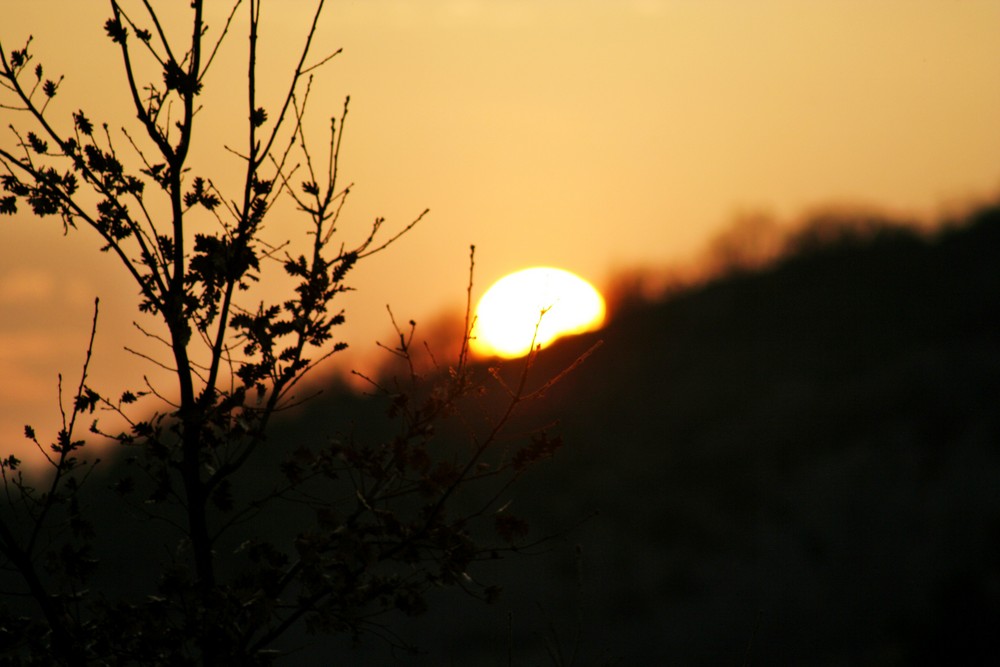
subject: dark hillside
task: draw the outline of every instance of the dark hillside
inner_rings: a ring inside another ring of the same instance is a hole
[[[540,380],[558,373],[599,337],[605,345],[525,414],[525,424],[546,423],[556,416],[566,445],[553,460],[539,465],[512,494],[512,510],[529,519],[536,535],[562,534],[528,555],[505,557],[493,573],[486,567],[471,574],[505,583],[505,594],[491,607],[443,593],[429,615],[393,623],[391,629],[428,650],[426,657],[392,660],[383,645],[353,651],[346,642],[294,654],[288,664],[340,664],[380,664],[544,667],[548,665],[983,665],[1000,651],[1000,343],[1000,208],[990,208],[931,238],[888,226],[801,238],[798,251],[763,271],[741,273],[622,314],[598,334],[566,340],[542,353],[533,374]],[[351,432],[370,440],[385,426],[380,403],[333,390],[303,408],[297,418],[277,425],[271,441],[287,452],[321,435]],[[121,521],[108,539],[120,563],[103,566],[108,592],[155,572],[163,553],[151,531],[171,530],[167,525]],[[286,517],[278,513],[254,526],[264,532],[293,529]],[[273,466],[262,460],[253,471],[273,474]]]
[[[766,271],[738,275],[624,314],[598,335],[606,344],[550,394],[536,416],[559,415],[567,447],[514,494],[515,504],[541,534],[574,525],[595,511],[599,513],[541,555],[512,561],[507,594],[494,608],[449,610],[420,621],[418,632],[425,645],[441,650],[425,664],[506,665],[508,622],[513,630],[514,665],[552,664],[542,644],[558,636],[565,656],[578,644],[580,664],[741,664],[751,644],[748,664],[846,665],[981,664],[1000,644],[1000,416],[1000,210],[993,208],[930,239],[891,226],[811,243]],[[541,378],[567,365],[595,336],[570,340],[542,354],[537,375]]]
[[[767,271],[730,278],[623,317],[602,333],[606,345],[546,406],[564,417],[563,431],[571,447],[545,472],[546,494],[560,498],[537,501],[546,522],[554,505],[567,512],[599,509],[603,514],[580,533],[597,624],[585,634],[596,650],[602,639],[629,665],[661,659],[676,664],[732,664],[739,661],[756,624],[752,655],[756,664],[972,664],[1000,649],[992,630],[1000,619],[1000,327],[1000,210],[991,209],[930,241],[891,227],[863,236],[850,235],[805,249]]]

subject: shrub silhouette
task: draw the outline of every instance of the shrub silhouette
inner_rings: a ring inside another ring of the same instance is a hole
[[[380,217],[355,248],[339,242],[337,222],[349,193],[337,174],[348,103],[332,122],[324,170],[310,150],[303,124],[313,71],[337,54],[314,58],[311,49],[324,2],[318,2],[287,93],[273,109],[257,103],[259,1],[248,2],[246,107],[232,113],[247,129],[245,148],[231,151],[243,166],[238,193],[229,193],[190,164],[205,80],[242,4],[236,1],[221,31],[208,32],[203,0],[190,2],[190,25],[169,26],[148,2],[142,17],[130,15],[114,0],[104,29],[120,55],[137,125],[117,136],[82,109],[59,115],[60,81],[48,77],[27,43],[9,51],[0,43],[1,108],[33,129],[13,130],[14,147],[0,147],[0,212],[13,215],[23,206],[39,217],[57,217],[68,233],[82,227],[98,234],[142,295],[137,308],[166,328],[159,339],[178,387],[177,396],[161,396],[151,387],[108,393],[88,383],[90,353],[97,330],[97,303],[84,372],[63,410],[63,424],[51,446],[29,426],[24,434],[42,452],[35,470],[11,454],[0,462],[5,492],[0,507],[0,558],[5,569],[0,644],[6,664],[269,664],[283,653],[290,632],[358,635],[372,629],[393,641],[379,613],[420,614],[430,587],[457,587],[489,600],[498,590],[473,578],[469,567],[523,541],[525,522],[504,510],[501,491],[535,461],[551,455],[558,441],[538,435],[520,448],[499,443],[511,414],[530,396],[522,376],[500,411],[467,419],[464,447],[441,450],[435,444],[435,424],[465,415],[481,388],[468,362],[468,315],[456,363],[431,384],[414,369],[412,325],[390,349],[408,368],[405,382],[375,389],[391,399],[384,440],[370,441],[357,434],[280,444],[281,458],[267,435],[274,416],[294,401],[293,390],[317,364],[346,347],[336,336],[346,317],[339,304],[353,267],[386,248],[421,220],[426,211],[386,239]],[[307,221],[308,251],[298,255],[267,243],[260,232],[280,195],[290,198]],[[126,468],[105,479],[80,430],[84,422],[116,444],[110,455]],[[251,302],[248,291],[277,266],[294,284],[280,300]],[[473,482],[497,485],[482,505],[455,506],[460,490]],[[129,425],[122,432],[105,432],[93,414],[110,411]],[[266,536],[255,522],[277,518],[282,528]],[[163,79],[144,81],[139,73],[151,68]],[[116,496],[101,493],[111,483]]]

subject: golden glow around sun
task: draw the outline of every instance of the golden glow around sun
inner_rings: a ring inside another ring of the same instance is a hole
[[[473,350],[480,355],[513,358],[525,355],[531,350],[532,344],[544,346],[563,335],[582,333],[599,328],[604,321],[605,309],[604,299],[594,287],[575,274],[560,269],[545,267],[536,267],[522,270],[508,275],[496,282],[481,298],[476,308],[476,318],[471,345]]]

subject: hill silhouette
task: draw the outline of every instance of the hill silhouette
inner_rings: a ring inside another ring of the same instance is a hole
[[[392,621],[391,630],[428,651],[421,657],[400,659],[406,665],[717,665],[721,664],[868,665],[984,664],[1000,647],[1000,373],[1000,208],[993,205],[931,235],[876,221],[821,219],[797,236],[789,254],[762,269],[743,270],[656,302],[634,304],[600,332],[563,340],[540,354],[532,374],[539,379],[553,377],[601,338],[603,346],[522,415],[523,425],[561,420],[552,430],[567,443],[554,459],[540,464],[510,494],[513,511],[529,520],[535,536],[554,536],[524,554],[509,555],[470,574],[505,585],[500,602],[484,606],[443,591],[426,616]],[[275,460],[256,464],[261,473],[302,440],[350,431],[373,437],[386,428],[383,402],[333,387],[274,426]],[[104,562],[129,564],[127,578],[117,566],[105,566],[97,584],[115,592],[146,591],[136,582],[156,575],[159,554],[151,523],[122,521],[104,536]],[[331,664],[337,655],[350,664],[394,664],[385,645],[378,642],[356,649],[338,639],[294,655],[287,664]],[[259,525],[262,533],[293,529],[278,512]],[[94,499],[96,512],[117,502],[110,492]],[[499,372],[514,372],[516,360]]]
[[[730,277],[618,318],[602,335],[606,344],[548,406],[563,417],[563,436],[572,444],[546,474],[550,499],[539,500],[542,518],[554,507],[602,511],[581,541],[597,623],[584,634],[593,642],[608,636],[608,651],[628,664],[731,664],[740,662],[752,636],[751,659],[754,664],[976,664],[999,649],[992,630],[1000,619],[997,559],[1000,542],[1000,292],[1000,211],[992,207],[931,238],[893,226],[820,225],[801,237],[796,252],[768,269]]]
[[[605,344],[527,416],[526,423],[557,414],[567,446],[512,493],[514,505],[542,535],[573,529],[543,546],[543,554],[505,561],[506,597],[489,609],[444,607],[415,623],[414,637],[432,651],[425,664],[500,665],[510,650],[514,664],[740,664],[861,665],[978,664],[1000,650],[1000,415],[1000,208],[989,207],[930,235],[880,221],[819,219],[794,239],[793,251],[765,269],[741,272],[621,314],[602,332],[564,341],[541,354],[534,374],[548,378],[601,337]],[[307,412],[329,418],[331,408],[314,403]],[[346,408],[363,424],[365,407]],[[296,428],[321,428],[307,416]]]

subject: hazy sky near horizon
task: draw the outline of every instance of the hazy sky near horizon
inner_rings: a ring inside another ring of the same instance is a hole
[[[345,49],[317,75],[311,102],[311,136],[323,147],[326,119],[352,96],[341,166],[346,179],[356,184],[345,212],[345,233],[357,238],[375,216],[386,216],[389,235],[429,207],[430,216],[397,245],[358,268],[348,311],[347,339],[355,349],[367,350],[388,331],[387,303],[400,319],[426,322],[464,302],[469,244],[477,244],[477,295],[503,275],[534,264],[570,269],[600,286],[618,269],[667,264],[690,256],[740,212],[765,211],[785,220],[822,204],[856,204],[927,217],[946,207],[995,195],[1000,184],[1000,2],[988,0],[752,0],[334,0],[328,2],[314,55]],[[0,447],[17,442],[25,420],[51,431],[57,425],[56,373],[75,386],[88,334],[94,296],[103,299],[93,385],[110,394],[141,385],[146,363],[122,350],[123,343],[156,354],[131,326],[136,292],[86,228],[64,237],[57,219],[36,220],[25,212],[0,220]],[[110,12],[105,2],[0,0],[0,38],[7,53],[33,35],[32,48],[49,75],[67,76],[49,113],[67,128],[71,112],[83,107],[94,120],[108,119],[112,128],[131,121],[116,50],[101,29]],[[241,167],[219,144],[239,145],[244,121],[225,120],[243,73],[244,40],[235,33],[207,82],[199,138],[207,142],[192,158],[210,176]],[[261,43],[265,107],[287,87],[286,77],[309,22],[312,0],[265,1]],[[14,145],[8,125],[31,129],[24,115],[0,108],[0,145]],[[295,236],[295,219],[277,222],[275,232]]]

